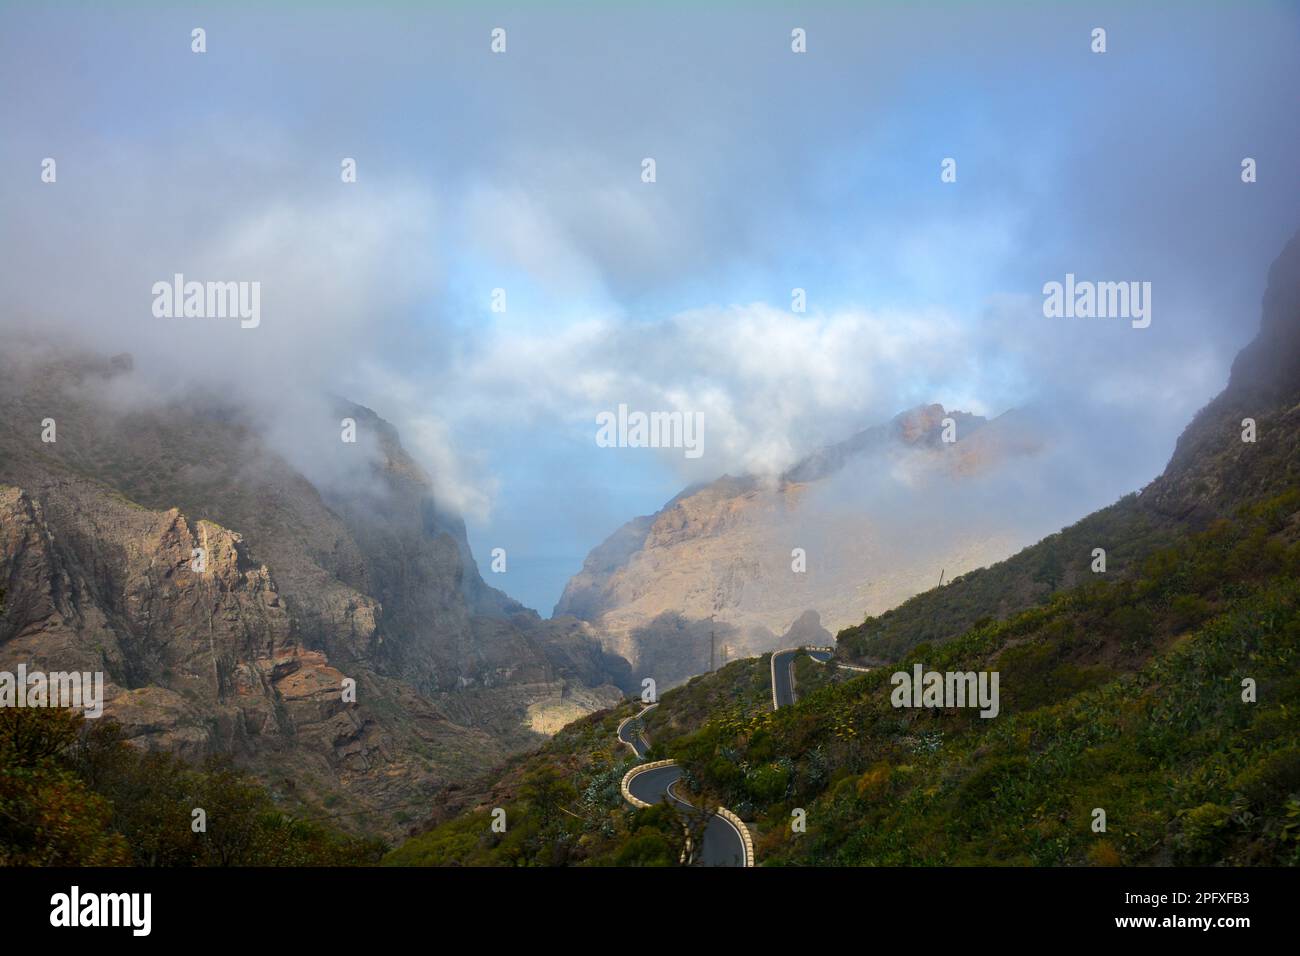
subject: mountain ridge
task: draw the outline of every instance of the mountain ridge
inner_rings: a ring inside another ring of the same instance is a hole
[[[481,581],[459,518],[436,503],[426,474],[402,448],[395,429],[363,406],[322,402],[318,433],[296,437],[322,470],[313,482],[262,435],[257,419],[237,403],[203,394],[172,398],[135,396],[132,361],[52,351],[39,360],[11,351],[0,362],[0,396],[10,411],[0,428],[0,576],[10,604],[0,624],[0,664],[105,670],[109,697],[105,710],[135,743],[196,758],[230,751],[288,803],[341,805],[357,812],[357,825],[400,833],[404,807],[537,741],[536,727],[553,727],[552,710],[587,711],[619,699],[628,680],[623,663],[604,653],[584,627],[546,621]],[[357,422],[359,445],[340,443],[337,423],[346,416]],[[356,680],[356,702],[342,699],[343,678]],[[192,571],[192,549],[205,549],[206,570]],[[39,439],[46,418],[57,423],[54,442]]]
[[[837,635],[837,655],[878,665],[865,675],[797,659],[798,701],[773,712],[767,656],[736,661],[667,692],[644,721],[653,746],[645,757],[678,762],[693,795],[736,810],[752,831],[760,865],[1296,865],[1300,860],[1293,824],[1300,806],[1300,690],[1294,667],[1300,636],[1300,233],[1270,270],[1260,332],[1234,364],[1228,386],[1189,422],[1165,470],[1150,484],[1007,559],[920,595]],[[672,865],[673,822],[650,810],[627,811],[610,786],[631,762],[613,733],[635,704],[577,721],[549,743],[480,784],[389,857],[394,864],[449,865],[468,858],[478,864]],[[890,670],[995,671],[1001,675],[1001,710],[991,721],[964,707],[900,708],[892,702]],[[481,826],[486,805],[502,807],[532,828],[521,838],[495,839]],[[582,807],[582,822],[543,814],[545,795]],[[1092,572],[1093,548],[1102,545],[1109,559],[1105,573]],[[1242,417],[1257,419],[1257,441],[1243,441]],[[559,860],[546,851],[558,840],[571,849]]]
[[[1025,413],[1007,412],[992,420],[935,404],[918,406],[814,452],[775,478],[728,475],[684,489],[653,515],[634,517],[593,549],[558,601],[553,614],[588,621],[607,647],[664,688],[707,669],[717,661],[776,648],[786,630],[807,611],[816,611],[833,631],[860,617],[863,606],[885,608],[928,586],[942,567],[954,573],[987,563],[1014,549],[1006,530],[976,526],[976,520],[951,522],[929,542],[917,542],[915,530],[891,527],[890,510],[919,508],[926,497],[983,477],[1014,460],[1040,451],[1044,441]],[[859,500],[862,473],[875,485]],[[945,423],[951,423],[953,442],[944,441]]]

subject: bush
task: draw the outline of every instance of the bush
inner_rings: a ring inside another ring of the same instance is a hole
[[[1300,793],[1300,747],[1292,746],[1270,754],[1256,761],[1234,780],[1233,789],[1244,796],[1253,810],[1258,813],[1273,811],[1280,808],[1288,796]]]
[[[760,766],[750,774],[746,784],[747,790],[754,801],[761,805],[765,805],[777,802],[785,798],[790,776],[787,769],[775,763]]]
[[[199,769],[165,753],[140,751],[124,742],[119,727],[107,717],[91,722],[70,710],[0,708],[0,865],[271,866],[352,865],[376,861],[384,850],[380,842],[355,839],[323,825],[292,819],[277,810],[267,790],[232,766],[228,760],[212,759]],[[194,808],[205,810],[207,832],[194,833],[192,826]]]
[[[1092,845],[1087,854],[1087,860],[1090,865],[1112,867],[1122,865],[1122,858],[1120,853],[1108,839],[1101,839]]]
[[[676,849],[664,835],[654,830],[644,830],[637,833],[624,843],[616,858],[617,866],[653,866],[660,867],[677,865]]]
[[[1206,803],[1184,813],[1182,821],[1182,832],[1175,841],[1175,856],[1179,863],[1196,864],[1211,862],[1217,859],[1229,836],[1229,825],[1232,813],[1230,808],[1215,803]]]

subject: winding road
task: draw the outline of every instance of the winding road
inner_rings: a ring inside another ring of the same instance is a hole
[[[706,866],[754,866],[753,839],[744,823],[726,808],[719,807],[706,825],[701,846],[693,863]],[[682,775],[682,769],[671,759],[635,766],[622,778],[621,789],[625,800],[634,807],[648,807],[664,801],[686,811],[697,809],[678,795],[676,789]],[[771,682],[773,709],[792,705],[796,699],[793,667],[796,656],[804,652],[820,663],[829,663],[834,657],[833,649],[825,647],[796,647],[773,652],[771,659]],[[644,726],[643,716],[659,704],[654,703],[620,722],[617,729],[618,739],[633,751],[638,759],[644,759],[650,747]],[[869,668],[840,663],[836,666],[865,673]]]
[[[719,808],[706,825],[694,863],[703,866],[754,866],[752,840],[744,823],[724,808]],[[674,761],[659,761],[632,768],[623,778],[622,789],[625,800],[634,806],[641,807],[654,805],[666,800],[672,805],[686,812],[698,809],[677,794],[677,786],[683,771]],[[643,716],[658,704],[651,704],[635,715],[624,719],[618,726],[617,737],[640,758],[644,757],[650,746],[644,732]]]
[[[618,726],[617,733],[619,740],[632,749],[638,758],[644,758],[649,748],[649,743],[644,731],[643,716],[659,705],[655,703],[644,708],[637,714],[624,719]]]
[[[834,648],[809,646],[789,648],[773,652],[771,659],[771,686],[774,711],[783,706],[792,706],[796,699],[796,692],[794,676],[794,663],[797,656],[803,652],[818,663],[830,663],[834,658]],[[871,668],[837,662],[835,666],[847,670],[867,673]]]

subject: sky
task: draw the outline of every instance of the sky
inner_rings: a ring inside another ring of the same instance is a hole
[[[728,474],[777,472],[813,450],[924,402],[993,416],[1013,407],[1047,409],[1072,462],[1051,513],[1082,516],[1157,476],[1189,418],[1223,386],[1234,353],[1253,336],[1268,263],[1300,225],[1299,16],[1296,4],[700,4],[505,5],[325,4],[6,4],[0,7],[0,85],[12,93],[0,100],[0,328],[135,356],[140,373],[160,394],[214,385],[250,404],[289,454],[310,394],[341,393],[391,420],[433,479],[439,502],[463,516],[487,580],[546,615],[588,551],[629,518],[654,512],[688,484]],[[192,279],[260,281],[263,319],[255,330],[225,320],[156,318],[150,287],[178,272]],[[1043,283],[1079,279],[1151,282],[1152,323],[1044,317]],[[596,416],[619,407],[702,414],[705,452],[597,446]],[[491,549],[506,549],[507,573],[490,573]],[[1258,181],[1241,182],[1242,158],[1256,159]],[[41,182],[43,158],[57,160],[57,182]],[[341,182],[342,159],[356,159],[357,182]],[[791,52],[792,29],[806,30],[806,53]],[[193,28],[206,30],[206,53],[191,51]],[[806,312],[791,311],[793,288],[806,289]],[[1095,27],[1106,29],[1106,53],[1091,51]],[[490,50],[495,27],[506,29],[505,53]],[[956,160],[956,181],[940,181],[944,159]],[[643,159],[655,159],[655,182],[642,181]],[[493,289],[505,290],[505,312],[492,311]]]

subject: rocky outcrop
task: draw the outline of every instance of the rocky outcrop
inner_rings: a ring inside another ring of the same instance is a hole
[[[781,635],[812,608],[821,615],[815,630],[838,629],[891,606],[934,584],[942,571],[952,576],[1005,557],[1027,542],[1010,532],[929,505],[969,478],[979,477],[1038,449],[1040,442],[1032,425],[1014,411],[992,421],[929,404],[814,453],[778,478],[728,477],[684,491],[654,515],[635,518],[594,549],[568,585],[554,612],[590,621],[610,650],[632,661],[636,677],[651,676],[667,687],[723,661],[783,647]],[[957,441],[943,441],[944,420],[951,418]]]
[[[367,408],[323,402],[325,443],[306,450],[328,464],[310,478],[267,439],[258,422],[231,403],[205,396],[164,403],[121,396],[132,372],[129,361],[49,355],[2,359],[0,397],[10,413],[0,423],[0,580],[9,604],[0,622],[0,668],[81,669],[106,673],[106,709],[141,746],[165,748],[195,759],[217,752],[233,753],[287,801],[335,807],[343,823],[394,833],[403,816],[420,817],[439,788],[492,766],[554,727],[556,716],[538,719],[539,708],[562,700],[564,714],[604,706],[621,699],[627,664],[607,655],[582,622],[547,622],[481,581],[459,518],[436,504],[428,478],[402,448],[395,431]],[[336,424],[343,416],[356,419],[360,438],[354,446],[340,444]],[[42,420],[57,422],[57,441],[41,442]],[[344,679],[355,681],[355,698],[343,696]]]
[[[1227,387],[1197,415],[1181,435],[1165,472],[1142,493],[1142,504],[1160,516],[1203,524],[1245,501],[1258,500],[1294,486],[1300,478],[1292,452],[1300,443],[1300,232],[1288,242],[1269,270],[1258,334],[1235,358]],[[1252,426],[1254,441],[1243,440]]]

